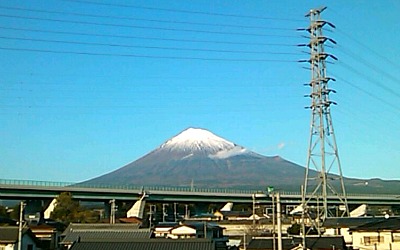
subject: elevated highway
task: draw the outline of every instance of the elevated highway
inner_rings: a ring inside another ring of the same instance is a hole
[[[0,199],[27,200],[44,199],[46,200],[54,198],[62,192],[71,192],[74,198],[85,201],[108,201],[113,199],[121,201],[136,201],[144,194],[146,194],[146,201],[153,202],[184,202],[188,203],[192,202],[205,203],[224,203],[228,202],[239,203],[250,203],[257,199],[257,203],[268,204],[272,204],[272,199],[270,195],[258,190],[209,189],[184,187],[170,187],[116,186],[92,186],[75,183],[57,182],[22,180],[12,180],[0,179]],[[364,204],[386,206],[400,206],[400,190],[399,195],[371,194],[348,194],[348,204],[353,206]],[[301,203],[301,193],[279,191],[282,205],[297,205]],[[335,205],[337,201],[337,196],[328,197],[328,201],[331,205]]]

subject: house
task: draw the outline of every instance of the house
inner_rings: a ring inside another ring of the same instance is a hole
[[[154,234],[156,238],[167,238],[168,235],[173,228],[179,225],[179,223],[177,222],[162,222],[158,224],[154,227]]]
[[[60,223],[53,223],[49,224],[45,224],[31,225],[29,227],[37,239],[38,241],[38,246],[42,249],[47,249],[51,250],[60,248],[59,247],[59,242],[61,234],[65,228],[64,224]]]
[[[227,248],[218,248],[215,244],[211,239],[179,239],[175,240],[169,239],[135,239],[128,241],[120,242],[116,241],[104,242],[76,242],[71,246],[70,250],[90,250],[94,249],[109,250],[152,250],[156,249],[171,250],[224,250]]]
[[[155,228],[155,236],[158,238],[165,238],[175,240],[180,240],[184,239],[191,240],[204,239],[211,240],[214,245],[214,249],[226,249],[227,247],[228,238],[223,235],[223,228],[218,225],[214,223],[207,222],[185,221],[187,222],[173,223],[162,223],[158,224]]]
[[[318,250],[333,250],[331,249],[340,250],[346,250],[347,248],[343,239],[343,237],[337,236],[306,236],[306,245],[307,249]],[[246,249],[251,250],[274,250],[274,243],[273,238],[269,237],[270,238],[255,238],[250,241],[246,248]],[[303,248],[302,246],[303,238],[298,236],[294,236],[290,237],[282,238],[282,250],[299,250]],[[278,247],[278,243],[276,238],[275,241],[275,249],[279,248]]]
[[[61,244],[64,248],[68,249],[76,242],[96,242],[100,243],[117,242],[124,242],[129,241],[135,239],[148,239],[153,237],[153,232],[149,229],[139,229],[137,224],[79,224],[71,223],[67,228],[61,235],[62,239]]]
[[[325,230],[324,235],[338,235],[343,236],[347,246],[352,248],[354,239],[353,241],[354,236],[350,230],[352,228],[356,228],[363,225],[371,223],[376,223],[382,221],[385,217],[337,217],[333,218],[327,218],[322,226]]]
[[[15,226],[1,226],[0,229],[0,249],[5,250],[12,250],[17,249],[18,244],[19,232],[19,227]],[[37,246],[38,242],[36,238],[29,228],[23,228],[22,233],[21,243],[21,247],[22,249],[33,250],[39,249]]]
[[[223,235],[223,228],[218,225],[214,223],[200,222],[184,222],[170,229],[169,234],[168,232],[167,238],[175,239],[190,238],[207,238],[216,240],[221,239],[228,240]]]
[[[367,250],[369,249],[373,250],[400,249],[400,217],[379,217],[380,220],[367,223],[363,225],[350,228],[353,240],[353,249],[357,250],[360,249]]]

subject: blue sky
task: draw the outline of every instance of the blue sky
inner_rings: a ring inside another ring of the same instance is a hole
[[[339,43],[325,49],[338,57],[339,61],[328,64],[327,74],[338,80],[330,86],[338,92],[330,97],[339,104],[331,109],[343,174],[347,177],[400,179],[400,118],[400,78],[398,57],[400,58],[398,17],[400,1],[230,1],[226,0],[210,1],[121,1],[101,0],[69,1],[41,0],[36,1],[0,1],[0,73],[2,77],[0,96],[0,178],[60,181],[82,181],[110,172],[144,155],[188,127],[201,127],[256,152],[269,156],[277,155],[301,165],[306,163],[311,111],[304,109],[310,100],[303,97],[310,90],[302,85],[310,80],[310,74],[298,60],[307,59],[306,49],[295,45],[308,42],[307,34],[295,30],[309,25],[309,20],[304,16],[311,7],[328,6],[322,17],[336,25],[336,30],[328,30],[324,33]]]

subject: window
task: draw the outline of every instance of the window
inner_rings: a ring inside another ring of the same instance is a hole
[[[372,245],[376,243],[383,243],[384,241],[384,237],[382,236],[365,236],[363,237],[364,241],[364,245]]]
[[[392,237],[392,241],[395,242],[400,242],[400,234],[393,234]]]

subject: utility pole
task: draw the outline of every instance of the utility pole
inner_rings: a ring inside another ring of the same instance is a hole
[[[166,216],[168,215],[166,207],[169,205],[165,203],[162,204],[162,208],[163,212],[162,210],[163,214],[163,222],[167,221],[166,220]]]
[[[174,220],[176,223],[177,219],[177,204],[179,203],[175,202],[174,203]]]
[[[282,232],[281,215],[281,207],[280,198],[280,194],[278,191],[276,196],[277,198],[277,217],[278,235],[278,250],[282,250]]]
[[[149,210],[149,227],[152,228],[153,224],[154,216],[155,218],[156,209],[156,205],[150,205]]]
[[[253,230],[255,230],[255,217],[256,201],[255,194],[252,194],[252,207],[253,213],[252,211],[253,223]]]
[[[188,208],[190,206],[187,204],[185,204],[185,219],[188,219],[190,216],[190,212]]]
[[[273,227],[272,231],[273,237],[273,250],[276,250],[276,242],[275,231],[276,233],[275,228],[275,223],[276,225],[275,220],[275,194],[276,193],[272,192],[272,213]]]
[[[115,199],[112,199],[110,202],[110,224],[115,224],[115,218],[117,207],[115,204]]]
[[[310,40],[309,44],[302,44],[310,48],[310,59],[299,62],[309,62],[311,71],[311,81],[307,84],[311,89],[310,94],[305,96],[311,98],[311,105],[308,107],[311,111],[311,116],[310,135],[308,153],[304,183],[302,190],[302,207],[305,215],[308,215],[308,206],[312,201],[314,204],[318,196],[322,198],[322,207],[316,219],[323,222],[327,218],[333,216],[328,207],[328,195],[336,197],[339,203],[345,207],[342,216],[348,216],[348,208],[347,199],[335,135],[332,122],[331,111],[330,106],[337,103],[330,100],[329,95],[337,92],[328,87],[328,83],[336,79],[327,76],[326,71],[327,58],[338,60],[335,56],[325,52],[325,43],[329,42],[333,44],[337,44],[334,40],[323,35],[323,27],[326,25],[335,28],[333,24],[321,19],[321,14],[326,8],[311,9],[306,16],[310,18],[310,27],[298,30],[306,30],[310,35]],[[316,175],[310,174],[310,169],[316,170]],[[314,225],[320,234],[321,234],[319,226]],[[335,174],[330,174],[335,170]],[[307,233],[303,232],[304,236]]]
[[[22,249],[22,238],[23,224],[24,220],[23,219],[25,204],[22,200],[20,203],[19,224],[18,235],[18,244],[17,249],[20,250]]]

